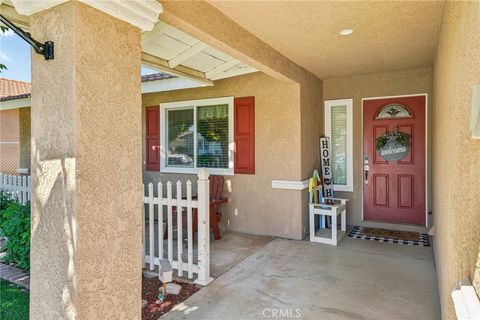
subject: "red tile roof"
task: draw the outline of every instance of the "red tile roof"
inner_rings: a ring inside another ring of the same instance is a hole
[[[160,80],[164,80],[169,79],[176,78],[176,76],[165,73],[155,73],[151,74],[143,75],[141,78],[142,83],[143,82]]]
[[[23,82],[4,78],[0,78],[0,101],[14,100],[18,99],[27,98],[31,97],[31,84],[27,82]],[[171,79],[172,78],[176,78],[176,76],[165,73],[155,73],[153,74],[144,75],[140,78],[142,82]]]
[[[30,97],[31,89],[31,83],[25,82],[3,78],[0,78],[0,101],[12,100],[17,99]]]

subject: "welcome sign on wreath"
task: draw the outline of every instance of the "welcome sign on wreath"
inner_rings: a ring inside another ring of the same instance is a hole
[[[385,134],[380,136],[376,138],[376,148],[379,153],[381,157],[387,161],[398,161],[404,159],[408,153],[410,146],[410,137],[408,134],[401,132],[386,132]]]

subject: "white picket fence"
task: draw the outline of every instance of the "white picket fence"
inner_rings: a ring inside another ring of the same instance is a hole
[[[0,191],[8,193],[11,197],[16,199],[22,203],[26,203],[27,201],[31,201],[32,187],[32,181],[31,176],[22,176],[12,175],[0,173]]]
[[[163,197],[164,183],[158,183],[156,192],[158,196],[154,198],[154,187],[152,183],[148,183],[148,190],[146,194],[144,189],[143,223],[142,262],[144,269],[149,263],[149,269],[154,271],[160,259],[167,259],[180,277],[184,277],[184,271],[189,279],[193,279],[196,273],[195,284],[206,285],[213,280],[210,276],[210,236],[209,175],[207,169],[200,169],[197,182],[197,201],[192,198],[192,181],[186,181],[186,197],[184,195],[182,182],[176,181],[176,197],[173,197],[173,185],[171,181],[166,182],[166,197]],[[198,209],[198,228],[196,245],[192,229],[194,208]],[[174,208],[176,208],[176,230],[177,236],[174,240],[174,225],[173,221],[174,215]],[[164,220],[166,220],[167,237],[164,241]],[[183,215],[187,217],[187,227],[183,228]],[[155,216],[157,216],[157,232],[155,238]],[[146,239],[146,222],[148,222],[148,238]],[[198,259],[194,260],[194,252],[198,252]],[[186,231],[186,241],[184,242],[184,231]],[[154,253],[157,247],[158,254]],[[186,256],[183,254],[186,247]],[[176,257],[174,251],[176,248]]]

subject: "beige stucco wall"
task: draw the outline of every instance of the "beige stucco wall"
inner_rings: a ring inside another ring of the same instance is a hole
[[[0,141],[5,142],[19,142],[19,109],[12,109],[8,110],[0,110]]]
[[[9,110],[4,110],[0,111],[0,173],[15,174],[20,165],[20,143],[19,109],[11,109]]]
[[[319,170],[320,162],[319,140],[324,130],[324,124],[323,119],[324,115],[323,92],[323,81],[309,73],[304,73],[300,82],[301,100],[301,176],[302,180],[309,179],[315,169]],[[309,222],[308,211],[308,189],[302,190],[302,228],[303,236],[307,236]]]
[[[30,169],[31,165],[31,107],[26,107],[28,108],[23,108],[19,109],[19,121],[20,143],[20,168],[26,168]]]
[[[32,16],[31,30],[34,38],[55,41],[55,60],[46,61],[41,55],[32,54],[32,167],[33,191],[31,235],[30,319],[141,319],[141,232],[141,147],[140,30],[76,1],[63,4]]]
[[[362,147],[363,142],[362,125],[362,98],[413,94],[428,93],[429,116],[432,114],[432,70],[429,68],[399,71],[348,78],[324,80],[324,100],[353,98],[353,164],[354,192],[335,192],[336,196],[349,199],[347,221],[348,225],[365,225],[369,223],[362,221],[362,198],[363,180],[362,176],[363,172]],[[427,161],[431,164],[431,143],[428,143]],[[431,126],[429,126],[427,134],[427,141],[431,141]]]
[[[474,84],[480,84],[480,24],[478,23],[480,15],[480,1],[469,2],[447,2],[441,28],[439,45],[434,67],[434,105],[433,170],[433,208],[436,228],[434,240],[435,256],[438,276],[443,319],[455,319],[454,310],[450,294],[453,288],[457,286],[459,280],[466,278],[473,280],[474,271],[480,243],[480,140],[472,140],[468,132],[472,88]],[[480,286],[477,282],[477,293],[480,293]]]
[[[227,183],[226,194],[229,198],[229,203],[223,208],[224,215],[223,222],[225,227],[237,231],[298,239],[302,237],[302,191],[291,190],[272,189],[271,183],[274,179],[299,181],[303,178],[301,160],[301,131],[300,90],[299,85],[278,81],[262,73],[257,73],[216,81],[214,87],[209,87],[148,94],[143,95],[143,106],[152,106],[167,102],[227,96],[255,96],[255,162],[256,166],[254,175],[242,175],[226,176]],[[178,178],[195,180],[195,176],[165,174],[149,171],[144,171],[145,182],[174,180]],[[306,103],[309,107],[313,109],[312,103]],[[316,90],[321,93],[321,86]]]

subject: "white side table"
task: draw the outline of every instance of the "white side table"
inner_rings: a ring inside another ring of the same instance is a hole
[[[332,204],[327,204],[319,203],[321,204],[310,203],[309,206],[310,234],[310,241],[337,246],[338,242],[340,242],[346,234],[346,205],[347,199],[331,199],[338,203]],[[318,215],[321,222],[326,220],[327,215],[331,217],[331,229],[322,228],[322,223],[320,223],[320,230],[315,233],[315,215]],[[341,230],[337,231],[337,218],[339,214],[341,217]]]

